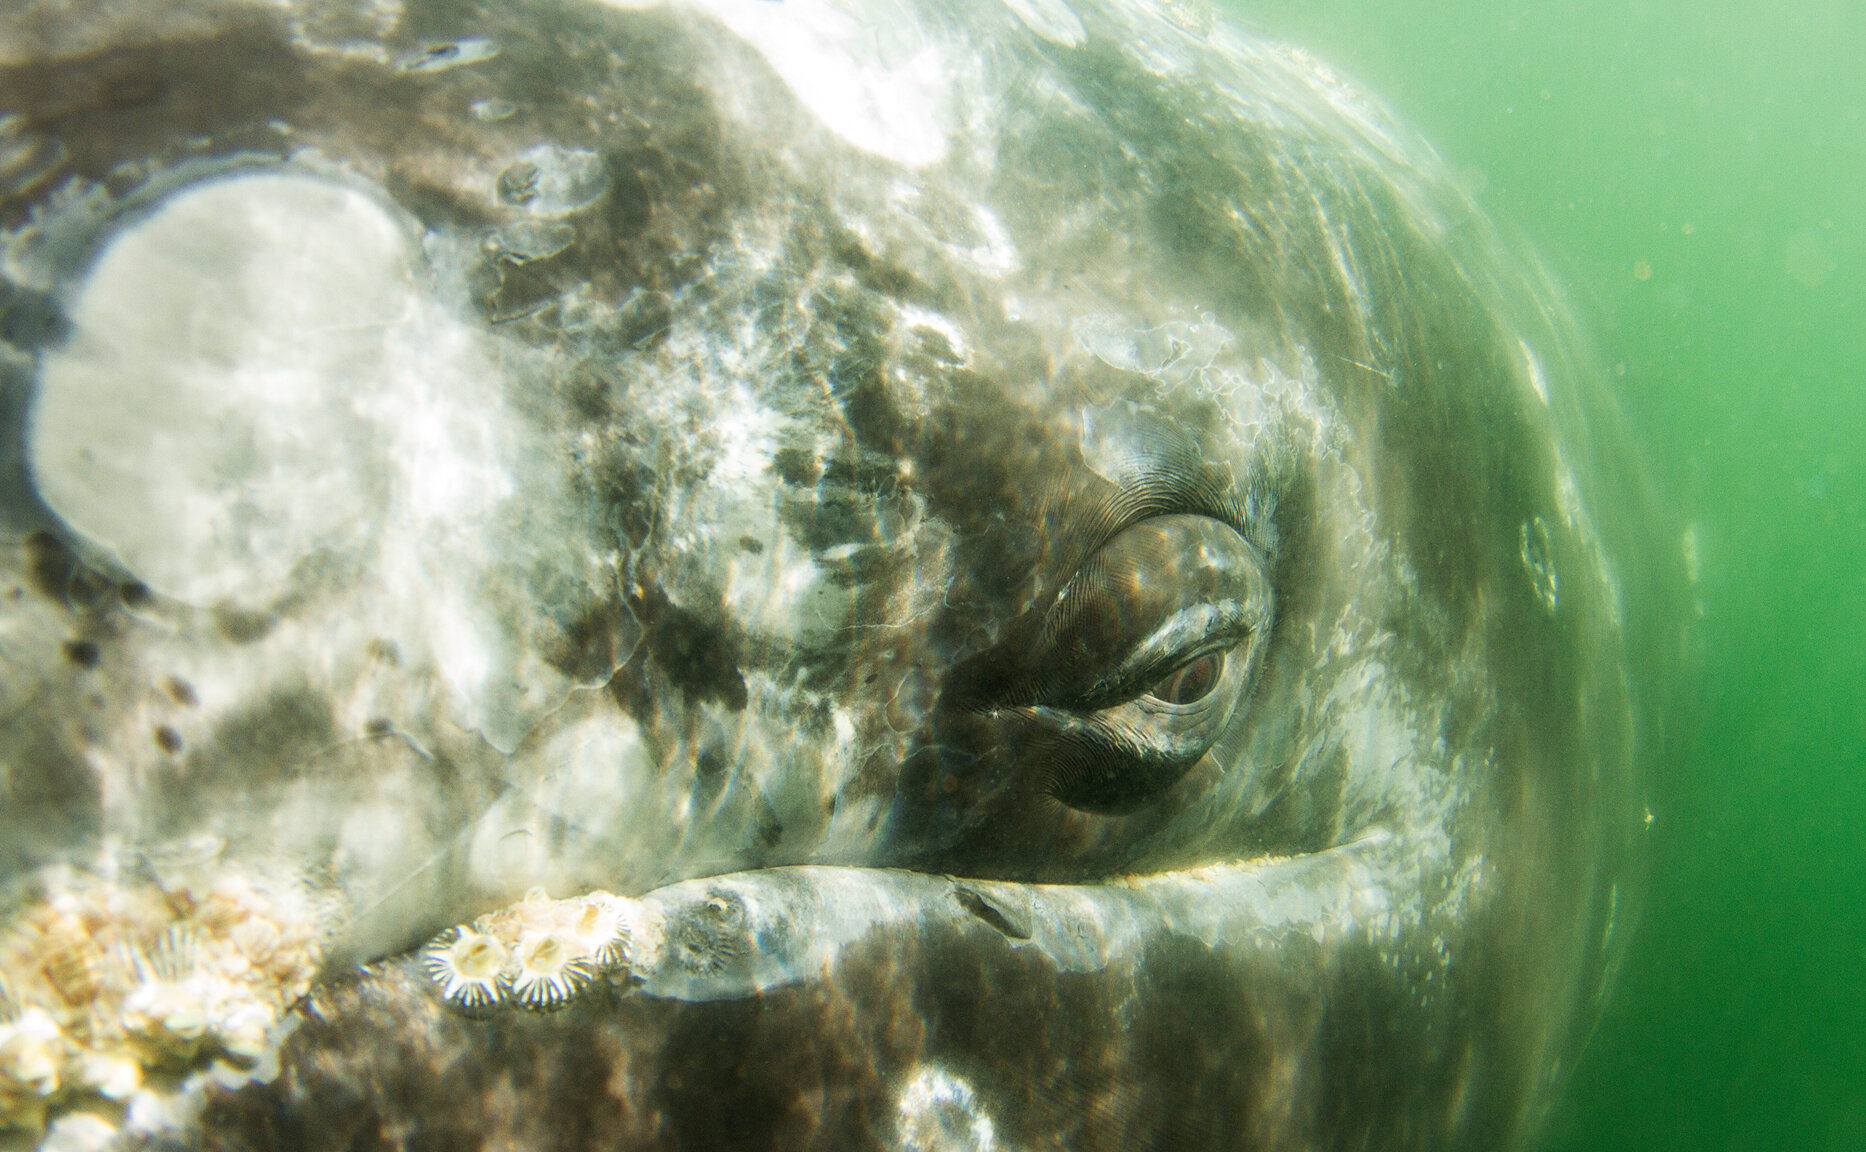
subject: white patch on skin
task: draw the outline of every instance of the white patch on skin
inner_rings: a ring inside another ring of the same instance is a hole
[[[969,355],[967,342],[961,329],[945,316],[915,306],[902,306],[899,311],[897,325],[910,331],[920,328],[928,329],[944,337],[954,354],[963,360]]]
[[[797,641],[806,638],[820,640],[824,632],[846,624],[846,611],[851,601],[849,590],[836,587],[806,551],[785,534],[780,536],[775,547],[768,547],[761,556],[738,555],[730,562],[724,600],[731,615],[749,630],[765,636]]]
[[[999,1147],[993,1121],[981,1104],[970,1082],[936,1064],[924,1064],[917,1067],[904,1084],[897,1099],[898,1148],[903,1152],[988,1152]]]
[[[1623,598],[1617,577],[1602,541],[1583,500],[1577,478],[1558,448],[1555,452],[1556,463],[1555,492],[1557,509],[1581,550],[1588,556],[1605,597],[1612,626],[1617,630],[1624,625]]]
[[[1020,260],[1017,249],[995,213],[983,204],[976,206],[975,214],[978,225],[986,243],[970,249],[968,254],[975,265],[985,271],[1002,276],[1019,268]]]
[[[922,35],[908,10],[862,12],[861,18],[832,0],[789,0],[777,5],[765,0],[693,0],[758,50],[795,95],[828,129],[857,148],[913,168],[933,164],[946,156],[950,76],[947,62],[931,39]]]
[[[202,688],[236,705],[305,670],[339,697],[364,690],[371,645],[391,641],[404,671],[439,678],[456,720],[508,751],[573,685],[527,644],[545,612],[536,582],[576,583],[587,560],[557,548],[555,570],[542,575],[528,556],[572,515],[560,473],[504,399],[505,369],[525,365],[435,299],[411,225],[356,189],[304,172],[270,172],[223,177],[176,193],[110,240],[72,307],[73,340],[46,358],[28,436],[35,486],[63,521],[158,594],[186,606],[272,617],[263,643],[225,652],[182,626],[161,655],[166,673],[193,664]]]
[[[537,750],[528,773],[513,780],[514,785],[474,825],[467,861],[472,891],[501,899],[537,886],[563,892],[600,883],[612,876],[654,871],[667,860],[681,839],[682,820],[643,818],[649,812],[676,812],[680,800],[691,788],[690,774],[660,770],[643,744],[638,727],[630,717],[606,706],[593,706],[583,717],[570,719]]]
[[[1528,380],[1537,397],[1545,407],[1550,403],[1550,397],[1546,374],[1540,359],[1526,341],[1519,339],[1518,343],[1524,362]]]
[[[1064,0],[1005,0],[1006,5],[1021,22],[1046,41],[1065,47],[1077,47],[1086,40],[1086,31],[1081,21]]]
[[[176,195],[147,220],[129,227],[104,251],[72,308],[73,338],[45,358],[31,418],[28,454],[40,495],[63,520],[112,553],[156,592],[199,606],[224,601],[260,608],[285,591],[295,566],[317,553],[352,554],[381,520],[388,495],[375,441],[380,434],[350,403],[357,375],[385,385],[414,319],[413,255],[403,228],[365,195],[336,184],[291,176],[259,175],[222,180]]]

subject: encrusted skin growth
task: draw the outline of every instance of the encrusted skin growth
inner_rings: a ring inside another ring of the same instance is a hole
[[[0,1128],[35,1130],[54,1112],[78,1106],[107,1113],[133,1105],[149,1079],[164,1082],[217,1063],[248,1069],[271,1053],[290,1007],[308,991],[321,964],[321,917],[316,901],[294,883],[259,880],[236,871],[197,870],[194,881],[159,883],[57,871],[40,878],[44,890],[0,924]]]
[[[441,934],[420,951],[423,967],[449,1005],[474,1014],[512,1003],[534,1011],[552,1011],[567,1005],[596,979],[613,976],[626,986],[629,963],[648,954],[644,933],[648,928],[638,902],[599,891],[566,900],[550,900],[542,889],[533,889],[522,901]]]

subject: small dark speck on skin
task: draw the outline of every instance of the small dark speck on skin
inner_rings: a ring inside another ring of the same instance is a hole
[[[195,707],[198,703],[198,697],[194,689],[187,681],[175,676],[165,678],[162,685],[163,689],[175,703],[184,707]]]
[[[133,608],[147,607],[153,600],[153,593],[147,586],[139,582],[131,582],[119,586],[119,598],[126,607]]]
[[[64,652],[68,660],[81,667],[89,669],[97,667],[101,659],[101,651],[96,643],[86,640],[67,642],[64,646]]]
[[[177,753],[182,749],[183,741],[178,731],[170,726],[164,725],[156,728],[154,732],[155,743],[166,753],[173,754]]]
[[[391,721],[385,718],[378,717],[368,720],[365,726],[365,733],[372,738],[388,737],[394,733],[394,727]]]
[[[763,542],[754,536],[746,535],[739,538],[739,544],[742,550],[753,555],[759,555],[763,553],[765,547]]]

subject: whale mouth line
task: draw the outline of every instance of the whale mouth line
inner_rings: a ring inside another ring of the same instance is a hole
[[[883,933],[895,941],[958,934],[1038,953],[1057,972],[1092,972],[1134,961],[1162,933],[1192,938],[1210,949],[1267,946],[1298,933],[1319,942],[1351,932],[1378,935],[1392,931],[1396,900],[1383,857],[1395,837],[1380,829],[1341,845],[1297,856],[1267,856],[1070,885],[979,879],[885,867],[783,865],[678,881],[632,898],[601,891],[555,900],[536,888],[519,901],[443,932],[415,954],[443,1001],[474,1016],[505,1007],[555,1011],[594,987],[618,988],[660,999],[710,1001],[750,997],[831,974],[845,954]]]

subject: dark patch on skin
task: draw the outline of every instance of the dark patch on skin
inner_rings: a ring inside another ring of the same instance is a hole
[[[749,696],[739,665],[739,646],[721,623],[709,621],[695,612],[671,602],[659,588],[651,586],[640,590],[629,605],[646,628],[642,642],[653,662],[690,701],[711,699],[734,711],[743,711]]]
[[[497,288],[489,296],[484,306],[487,319],[494,324],[500,324],[535,314],[557,303],[576,278],[573,261],[552,257],[520,265],[504,264],[497,267]]]
[[[672,298],[665,292],[654,289],[635,293],[629,298],[622,311],[621,326],[618,335],[622,342],[635,351],[647,351],[661,343],[673,325],[674,319]]]
[[[68,859],[74,850],[89,852],[101,831],[103,801],[98,781],[86,761],[85,742],[76,722],[59,730],[21,726],[30,738],[10,750],[8,771],[0,780],[0,802],[8,816],[9,836],[0,837],[0,875],[13,877],[49,859]]]
[[[1031,760],[1040,768],[1043,791],[1073,808],[1099,815],[1122,816],[1134,813],[1155,800],[1183,776],[1194,761],[1172,759],[1129,746],[1122,739],[1098,738],[1088,731],[1053,735],[1045,734],[1027,742],[1032,745]]]
[[[864,287],[882,295],[908,301],[923,301],[929,296],[928,290],[907,270],[884,260],[877,259],[855,236],[845,234],[835,239],[834,256],[856,274],[857,279]]]
[[[395,734],[395,727],[393,722],[387,718],[375,717],[366,721],[364,728],[365,736],[373,739],[388,737]]]
[[[31,533],[24,542],[24,573],[31,588],[41,596],[59,602],[67,602],[67,593],[75,575],[82,567],[73,553],[56,536],[42,530]]]
[[[154,730],[154,740],[157,746],[165,753],[172,755],[180,752],[183,747],[183,740],[180,734],[173,726],[161,725]]]
[[[211,611],[211,616],[217,632],[225,639],[236,644],[249,644],[264,639],[277,624],[277,618],[269,612],[245,609],[228,604],[218,604]]]
[[[755,556],[762,555],[765,549],[764,542],[753,536],[745,535],[740,537],[738,543],[741,550],[747,554]]]
[[[813,487],[822,475],[820,464],[815,455],[805,449],[794,447],[785,447],[777,450],[773,455],[770,466],[783,482],[794,487]]]
[[[832,583],[849,588],[877,584],[898,569],[901,560],[883,544],[887,525],[902,526],[909,515],[893,462],[856,451],[821,459],[795,448],[780,449],[775,469],[786,482],[778,512],[791,536],[812,552]],[[855,613],[859,619],[863,605],[856,604]]]
[[[206,739],[198,741],[182,762],[173,768],[172,784],[162,792],[164,818],[184,823],[197,817],[202,797],[239,797],[251,791],[289,786],[305,765],[333,747],[339,747],[347,734],[339,731],[328,700],[321,694],[308,689],[284,690],[262,697],[250,707],[222,719]]]
[[[615,414],[615,406],[611,397],[611,390],[615,386],[605,365],[598,361],[585,361],[572,371],[563,374],[560,388],[571,413],[583,423],[599,425]]]
[[[618,666],[617,657],[640,630],[627,608],[618,601],[594,603],[562,629],[558,643],[547,649],[546,658],[569,677],[584,682],[606,681]]]
[[[995,906],[979,893],[969,888],[962,886],[954,889],[954,897],[966,911],[1005,936],[1014,940],[1027,940],[1030,936],[1029,928],[1010,919],[1002,910]]]
[[[1346,751],[1336,743],[1322,749],[1305,748],[1281,764],[1256,766],[1263,780],[1262,787],[1270,799],[1250,827],[1246,850],[1255,854],[1309,853],[1322,850],[1340,842],[1344,832],[1341,821],[1342,798],[1349,781],[1350,763]]]
[[[68,607],[77,612],[86,613],[96,613],[108,607],[116,587],[110,579],[98,571],[80,563],[71,572],[65,586],[64,599]]]
[[[278,151],[281,143],[265,122],[289,118],[310,92],[309,76],[302,60],[288,45],[280,24],[259,14],[242,14],[209,36],[109,49],[80,57],[24,63],[0,69],[0,107],[24,116],[25,129],[57,143],[65,155],[55,171],[22,192],[0,189],[0,227],[15,227],[25,219],[40,188],[67,175],[101,182],[126,161],[152,168],[162,161],[179,158],[188,140],[212,140],[216,149]]]
[[[177,676],[169,676],[162,679],[161,686],[164,692],[178,705],[190,708],[197,706],[199,701],[196,691],[188,681]]]
[[[602,521],[614,535],[617,543],[627,549],[640,549],[647,541],[660,519],[659,502],[665,480],[646,458],[639,443],[625,442],[598,460],[583,483],[589,488],[589,498],[599,511]]]
[[[22,352],[35,352],[62,342],[70,332],[70,323],[56,300],[47,294],[19,286],[0,276],[0,338]]]
[[[81,668],[95,669],[101,661],[101,650],[95,642],[88,640],[67,641],[63,646],[64,655],[69,662]]]
[[[719,797],[730,777],[728,760],[724,752],[717,747],[709,746],[702,749],[695,760],[694,774],[695,784],[694,795],[696,800],[703,804],[710,804]]]
[[[761,796],[757,820],[753,832],[753,844],[762,853],[769,854],[779,847],[784,835],[784,825],[767,799]]]

